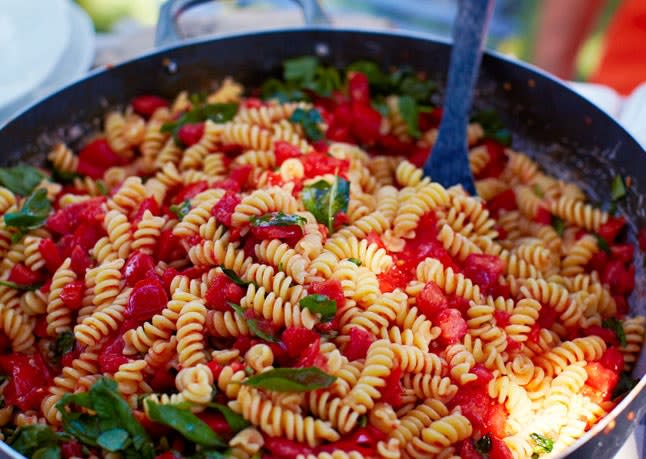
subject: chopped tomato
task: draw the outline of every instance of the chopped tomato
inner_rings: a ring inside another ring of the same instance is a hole
[[[172,267],[169,267],[164,270],[161,276],[161,279],[168,293],[170,293],[170,290],[172,281],[179,273],[177,269]]]
[[[3,374],[9,375],[10,380],[3,392],[4,399],[7,405],[15,405],[23,411],[34,409],[39,409],[41,401],[48,392],[47,389],[52,378],[49,370],[42,356],[38,351],[33,354],[28,355],[22,354],[13,354],[0,356],[0,370]]]
[[[588,375],[588,378],[586,384],[599,391],[602,397],[607,400],[611,394],[619,380],[618,374],[605,367],[599,362],[592,362],[587,364],[585,368]]]
[[[157,109],[162,107],[166,107],[169,105],[167,101],[159,96],[151,95],[142,95],[133,98],[131,102],[134,111],[140,115],[148,118],[148,117],[152,116]]]
[[[123,355],[123,350],[125,346],[125,342],[120,334],[117,334],[114,338],[106,343],[100,351],[98,359],[100,371],[102,373],[109,373],[113,374],[117,372],[120,365],[129,361],[127,357]]]
[[[102,173],[107,169],[114,166],[118,166],[124,164],[127,160],[119,156],[112,150],[106,138],[100,137],[85,145],[79,152],[79,159],[80,161],[99,169]],[[80,167],[79,168],[78,172],[81,172]]]
[[[628,304],[625,297],[621,295],[613,295],[613,299],[615,300],[616,306],[617,316],[621,317],[627,314],[628,312]]]
[[[365,358],[371,344],[375,341],[375,337],[369,332],[358,327],[351,327],[349,335],[350,339],[342,351],[343,355],[351,361]]]
[[[231,309],[227,302],[239,304],[245,292],[240,286],[236,284],[225,274],[221,273],[214,277],[205,295],[206,304],[212,309],[222,311],[229,311]]]
[[[311,343],[302,351],[298,360],[294,366],[298,368],[315,367],[327,372],[327,357],[320,352],[320,337],[316,336],[315,340]]]
[[[626,225],[626,220],[622,217],[610,217],[607,222],[601,225],[597,233],[601,237],[610,245],[614,242],[618,235]]]
[[[303,229],[298,225],[289,225],[281,226],[275,225],[277,226],[251,226],[251,232],[256,239],[261,240],[271,240],[275,239],[288,240],[297,240],[301,238],[303,234]]]
[[[380,236],[373,230],[366,235],[366,240],[368,244],[376,244],[380,248],[384,248],[385,250],[385,246]]]
[[[253,167],[250,165],[243,165],[232,168],[229,173],[229,178],[234,181],[239,185],[240,189],[244,189],[248,183]]]
[[[494,217],[497,217],[501,210],[513,210],[517,209],[516,197],[515,196],[514,191],[510,189],[502,192],[495,196],[487,202],[487,206],[489,210]]]
[[[602,283],[609,285],[613,294],[622,295],[626,295],[631,293],[634,287],[634,274],[635,268],[632,264],[627,270],[624,266],[624,263],[620,260],[614,259],[608,262],[601,276]]]
[[[155,370],[150,379],[149,384],[154,391],[161,393],[171,392],[176,390],[175,381],[175,375],[171,373],[168,369],[162,367]]]
[[[430,280],[424,287],[417,297],[417,304],[421,312],[430,319],[433,320],[439,312],[448,307],[448,303],[447,298],[444,292],[437,284]]]
[[[599,361],[604,367],[618,374],[624,370],[624,359],[622,354],[617,347],[611,346],[606,350]]]
[[[153,215],[157,216],[161,215],[161,211],[160,207],[155,198],[149,197],[142,201],[134,214],[132,218],[132,223],[135,224],[140,222],[146,210],[150,211]]]
[[[80,222],[95,227],[102,227],[103,219],[105,213],[102,206],[105,201],[105,197],[99,197],[68,206],[57,211],[53,214],[49,216],[45,224],[46,228],[55,233],[61,235],[66,235],[74,232],[78,229]]]
[[[484,421],[485,429],[490,432],[497,437],[505,437],[505,425],[507,418],[507,413],[504,406],[498,403],[492,403],[488,408],[486,417]]]
[[[301,157],[302,153],[298,147],[288,142],[284,141],[277,141],[273,143],[273,148],[276,161],[276,165],[279,166],[286,160],[292,158],[296,158]]]
[[[304,173],[306,178],[309,178],[325,174],[344,175],[347,173],[349,166],[349,161],[344,159],[340,159],[321,153],[309,153],[300,157],[301,162],[303,163]]]
[[[72,250],[70,256],[71,260],[70,269],[75,272],[78,277],[84,277],[87,269],[92,265],[92,260],[89,256],[86,251],[79,246],[75,246]]]
[[[171,203],[174,204],[178,204],[182,203],[186,200],[190,200],[196,196],[209,188],[208,181],[198,181],[185,186],[172,198]]]
[[[157,248],[157,257],[163,261],[169,262],[183,258],[186,253],[186,249],[182,246],[180,238],[173,234],[172,229],[168,229],[161,232]]]
[[[211,210],[211,214],[216,217],[216,219],[218,222],[227,226],[231,226],[231,222],[232,216],[236,206],[241,202],[240,197],[236,194],[232,192],[227,192],[215,205]]]
[[[149,276],[149,273],[154,273],[155,266],[155,262],[152,256],[139,251],[135,251],[129,256],[123,269],[126,285],[133,286],[139,281]]]
[[[20,285],[30,286],[36,284],[41,280],[41,276],[39,272],[33,271],[25,265],[22,262],[13,266],[10,272],[8,279],[10,281]]]
[[[533,221],[545,225],[551,225],[552,220],[552,216],[550,212],[545,208],[541,206],[542,207],[539,207],[537,212],[535,216],[533,217]]]
[[[596,271],[602,273],[606,266],[608,262],[608,255],[605,251],[601,250],[593,254],[586,266],[586,270],[591,272],[592,271]]]
[[[542,305],[538,319],[538,324],[543,328],[549,329],[553,326],[555,322],[558,317],[558,312],[553,308],[548,306]]]
[[[511,313],[504,311],[500,310],[496,310],[494,313],[494,317],[496,321],[496,325],[501,328],[505,327],[509,324],[509,320],[511,316]]]
[[[378,389],[381,395],[380,401],[390,404],[394,408],[398,408],[402,402],[401,398],[403,389],[401,383],[402,371],[398,362],[392,369],[389,375],[384,380],[385,385]]]
[[[303,352],[306,349],[320,337],[315,331],[302,327],[287,327],[281,336],[281,341],[285,344],[285,348],[288,356],[292,358],[298,358]]]
[[[374,109],[368,104],[353,102],[352,105],[352,118],[351,131],[355,138],[361,143],[365,145],[373,145],[380,137],[381,116],[379,112]]]
[[[83,457],[83,448],[82,444],[78,441],[74,439],[63,442],[61,445],[61,453],[62,457],[66,459],[70,459],[76,457]]]
[[[477,376],[477,379],[469,383],[482,387],[487,387],[488,383],[493,379],[493,373],[489,370],[482,364],[478,363],[478,364],[474,365],[470,372]]]
[[[61,292],[60,297],[65,305],[72,310],[76,310],[80,309],[83,305],[83,300],[85,285],[84,281],[80,280],[76,280],[69,283],[64,286]]]
[[[497,282],[504,270],[504,262],[498,256],[482,254],[471,254],[465,259],[463,273],[480,287],[484,292],[488,292]]]
[[[309,294],[319,294],[327,296],[330,299],[335,301],[337,308],[337,310],[343,308],[345,305],[345,299],[340,281],[331,279],[323,282],[317,283],[313,283],[309,286],[308,291]]]
[[[292,459],[300,455],[307,456],[314,454],[314,450],[306,445],[283,437],[274,437],[264,434],[264,448],[268,450],[270,454],[269,457],[277,459]]]
[[[619,345],[618,340],[615,332],[607,328],[595,325],[593,325],[583,329],[583,333],[585,336],[594,335],[601,337],[607,344],[614,345]]]
[[[49,335],[47,329],[48,325],[47,323],[46,316],[40,316],[36,321],[33,332],[36,337],[41,338],[47,338]],[[3,337],[6,335],[2,335]]]
[[[199,142],[203,136],[204,132],[204,125],[203,121],[198,123],[189,123],[185,124],[179,129],[178,133],[178,137],[180,141],[185,147],[189,147]]]
[[[125,320],[122,326],[122,330],[127,330],[135,327],[150,319],[156,314],[161,312],[168,302],[168,298],[166,290],[160,281],[156,279],[143,279],[136,283],[129,298],[124,314]]]
[[[212,374],[214,381],[217,381],[224,367],[215,361],[211,361],[207,363],[207,364]]]
[[[353,72],[349,75],[348,84],[348,93],[351,101],[367,105],[370,105],[370,91],[368,78],[364,73],[358,72]]]
[[[621,261],[625,263],[632,263],[633,259],[634,250],[634,246],[628,242],[624,244],[615,244],[611,246],[611,253],[613,258]]]
[[[376,448],[378,442],[386,440],[386,435],[382,432],[373,426],[370,425],[356,429],[353,433],[342,439],[331,443],[320,446],[316,449],[316,453],[326,452],[331,454],[337,451],[343,451],[347,452],[356,451],[363,457],[372,458],[378,456]]]
[[[489,459],[513,459],[514,457],[511,452],[509,448],[504,441],[494,436],[492,438],[492,445],[491,449],[489,453]]]
[[[449,402],[449,407],[452,408],[460,405],[462,413],[472,424],[476,429],[484,430],[484,421],[488,412],[491,401],[486,391],[486,386],[478,386],[472,384],[461,387],[453,399]]]
[[[442,331],[440,337],[443,343],[447,345],[454,344],[462,340],[467,331],[467,324],[458,310],[448,308],[439,312],[436,316],[436,325],[439,326]]]
[[[398,288],[404,289],[412,277],[411,273],[407,270],[403,270],[395,264],[387,271],[377,275],[379,282],[381,292],[384,293],[391,292]]]
[[[63,261],[60,252],[58,248],[52,239],[42,239],[39,243],[38,249],[45,262],[45,266],[47,270],[50,274],[54,273]]]

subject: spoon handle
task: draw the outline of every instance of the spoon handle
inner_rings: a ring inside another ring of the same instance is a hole
[[[424,166],[425,173],[430,176],[431,158],[436,157],[432,162],[436,165],[438,161],[458,163],[456,154],[466,155],[467,147],[467,138],[466,131],[475,83],[479,70],[484,42],[493,11],[495,0],[458,0],[458,11],[453,30],[453,41],[443,113],[437,141],[430,157]],[[474,189],[473,180],[469,171],[469,181]],[[467,190],[475,195],[475,189]],[[455,181],[464,185],[464,181]],[[441,166],[446,168],[446,163]]]

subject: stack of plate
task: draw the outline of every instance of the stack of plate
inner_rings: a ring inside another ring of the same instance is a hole
[[[94,55],[94,31],[91,21],[85,12],[70,0],[0,0],[0,59],[3,69],[0,73],[0,126],[16,113],[32,103],[69,83],[85,73],[91,66]]]

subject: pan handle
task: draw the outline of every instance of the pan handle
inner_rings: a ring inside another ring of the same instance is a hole
[[[155,42],[155,47],[161,47],[170,46],[178,43],[183,40],[177,29],[177,20],[182,13],[190,8],[199,4],[205,3],[212,0],[167,0],[160,6],[159,17],[156,29]],[[321,7],[318,0],[293,0],[301,9],[306,26],[325,26],[330,25],[330,20]]]

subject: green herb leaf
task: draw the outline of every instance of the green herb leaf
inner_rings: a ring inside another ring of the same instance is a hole
[[[127,432],[122,429],[118,428],[116,429],[112,429],[104,432],[98,437],[97,442],[98,445],[108,451],[114,452],[122,450],[126,444],[129,436]]]
[[[413,97],[406,95],[398,97],[398,105],[399,111],[407,127],[407,131],[410,136],[414,138],[419,138],[420,134],[418,120],[419,113],[417,103]]]
[[[260,322],[256,319],[250,318],[245,314],[245,310],[240,306],[231,302],[226,303],[242,318],[246,320],[248,328],[253,335],[266,341],[271,342],[278,342],[278,338],[273,335],[273,330],[266,326],[264,321]]]
[[[289,59],[284,62],[284,71],[283,76],[285,80],[289,82],[302,83],[308,82],[314,79],[319,63],[318,58],[313,56],[303,56],[297,58]]]
[[[366,76],[371,87],[374,86],[378,88],[384,88],[389,86],[389,79],[388,77],[375,62],[364,60],[358,61],[351,64],[347,67],[347,72],[358,72],[362,73]]]
[[[621,175],[617,174],[613,179],[611,183],[611,200],[616,201],[622,198],[626,195],[626,187],[623,179]]]
[[[177,145],[183,146],[178,136],[179,131],[181,127],[187,124],[203,122],[203,121],[210,120],[216,123],[224,123],[231,120],[236,114],[238,110],[238,104],[234,103],[224,104],[207,104],[198,106],[183,114],[176,120],[168,122],[162,125],[161,132],[172,134]]]
[[[289,119],[290,121],[302,126],[306,135],[310,140],[315,141],[322,140],[324,137],[323,133],[319,125],[323,120],[321,115],[317,108],[307,109],[297,108],[292,114]]]
[[[38,450],[33,454],[32,459],[61,459],[61,448],[58,446],[52,446],[50,447],[42,448]]]
[[[550,453],[552,450],[554,445],[554,441],[544,436],[537,433],[532,433],[529,435],[535,444],[534,449],[534,453],[541,455],[541,454]]]
[[[299,304],[302,308],[306,308],[313,312],[321,315],[321,321],[326,322],[332,320],[336,314],[337,308],[336,300],[331,300],[328,296],[320,294],[313,294],[305,297],[300,300]]]
[[[199,445],[207,447],[225,447],[226,443],[205,423],[196,416],[188,409],[183,409],[171,404],[158,404],[150,400],[146,400],[149,418],[153,421],[163,424],[172,428],[180,433],[187,439]]]
[[[495,110],[484,110],[473,115],[471,119],[472,122],[478,122],[482,127],[484,131],[484,137],[494,140],[502,144],[507,146],[511,144],[511,134],[505,127],[498,114]]]
[[[278,368],[258,374],[247,379],[243,384],[259,388],[281,392],[305,392],[328,387],[334,383],[336,377],[328,374],[315,367],[308,367],[306,368]]]
[[[253,216],[250,222],[252,226],[259,227],[286,226],[297,225],[302,228],[306,222],[306,218],[297,215],[286,214],[282,212],[274,212],[265,214],[261,216]]]
[[[346,212],[348,207],[350,186],[348,181],[338,176],[332,186],[324,180],[320,180],[313,184],[305,187],[302,192],[302,198],[305,208],[313,214],[319,223],[326,225],[331,233],[334,229],[334,220],[336,215],[340,212]]]
[[[244,429],[251,424],[246,420],[239,414],[229,408],[228,406],[216,403],[209,403],[208,406],[212,408],[217,409],[223,415],[229,426],[234,434]]]
[[[489,453],[491,449],[492,445],[491,437],[487,433],[481,437],[481,438],[474,442],[475,450],[481,454],[481,455],[485,455]]]
[[[627,343],[624,329],[621,321],[614,317],[612,317],[607,319],[603,320],[602,325],[603,327],[614,331],[617,338],[621,346],[624,347],[628,344]]]
[[[108,196],[109,193],[105,184],[102,180],[97,180],[95,183],[100,193],[104,196]]]
[[[341,79],[338,70],[333,67],[323,67],[321,66],[317,68],[313,81],[303,83],[303,87],[308,89],[320,96],[326,97],[330,96],[333,91],[341,88]]]
[[[562,236],[564,232],[565,227],[565,223],[561,218],[554,216],[552,216],[551,223],[551,225],[559,236]]]
[[[154,447],[144,428],[137,422],[129,406],[117,389],[117,385],[113,380],[106,378],[101,378],[92,386],[88,392],[73,394],[65,394],[56,406],[61,414],[63,429],[84,444],[92,447],[101,446],[99,440],[103,434],[110,430],[119,429],[124,431],[129,435],[123,445],[124,456],[134,455],[147,459],[154,458]],[[95,414],[90,414],[81,410],[75,410],[75,408],[86,408]],[[109,444],[113,447],[118,443],[114,440]],[[104,437],[101,442],[110,440],[110,437]]]
[[[5,214],[4,219],[7,226],[19,229],[21,232],[37,228],[43,225],[52,209],[51,205],[47,197],[47,191],[41,188],[27,198],[19,211]]]
[[[350,263],[351,262],[358,266],[361,266],[362,263],[361,260],[360,260],[356,258],[349,258],[347,259]]]
[[[0,168],[0,183],[14,193],[23,196],[28,196],[40,183],[44,177],[44,174],[34,167],[26,165],[19,165],[14,167],[4,168]]]
[[[43,284],[41,283],[40,283],[29,285],[18,284],[13,282],[4,280],[0,280],[0,285],[6,286],[17,290],[24,291],[33,291],[37,290],[41,288]]]
[[[269,79],[262,84],[261,91],[261,96],[264,100],[271,99],[276,99],[282,103],[293,101],[308,101],[309,97],[300,89],[291,84],[287,84],[277,79]]]
[[[247,282],[241,279],[236,273],[236,272],[223,266],[220,266],[220,267],[224,274],[228,277],[237,285],[243,288],[247,288],[252,282]]]
[[[11,447],[26,457],[33,457],[39,450],[53,447],[57,447],[60,437],[48,426],[40,424],[35,424],[21,427],[17,429],[11,438],[7,442]]]
[[[366,427],[368,422],[367,416],[366,415],[362,415],[358,418],[357,423],[357,425],[360,427]]]
[[[612,394],[611,399],[613,400],[626,394],[632,390],[638,383],[639,381],[631,376],[630,372],[621,372],[619,380]]]
[[[57,336],[54,344],[53,349],[54,358],[58,361],[64,355],[72,351],[75,342],[75,338],[73,332],[63,332]]]
[[[539,197],[539,198],[543,198],[544,196],[544,194],[541,188],[538,184],[534,184],[533,188],[532,189],[535,195]]]
[[[191,205],[190,200],[186,199],[181,204],[171,205],[169,209],[172,212],[176,215],[179,221],[182,221],[184,217],[188,214],[191,209]]]
[[[595,235],[597,242],[598,247],[602,250],[608,254],[611,254],[611,250],[606,240],[602,237],[596,234]]]

